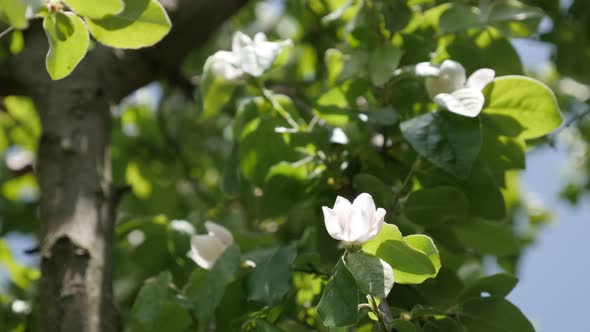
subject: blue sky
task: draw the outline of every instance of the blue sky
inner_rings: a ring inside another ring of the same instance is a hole
[[[522,175],[521,182],[524,190],[538,194],[553,214],[553,223],[542,230],[534,245],[527,250],[521,263],[519,276],[521,281],[509,297],[534,323],[538,332],[569,331],[588,331],[587,318],[590,313],[588,298],[590,294],[590,284],[587,277],[590,272],[590,261],[587,256],[590,251],[590,242],[588,236],[590,229],[590,197],[585,197],[576,208],[560,200],[556,194],[563,185],[559,174],[564,164],[567,155],[562,148],[555,149],[547,148],[528,155],[527,168]]]
[[[590,272],[590,262],[588,255],[590,248],[588,237],[590,233],[590,197],[585,196],[576,208],[560,200],[557,194],[564,184],[561,174],[568,155],[565,147],[558,144],[556,149],[548,147],[531,153],[527,156],[527,168],[521,175],[522,190],[536,194],[544,201],[545,205],[553,214],[553,223],[541,230],[536,242],[525,253],[519,271],[520,282],[509,297],[533,322],[539,332],[569,331],[589,331],[586,319],[590,313],[589,297],[590,293],[590,284],[587,277]],[[547,44],[531,41],[517,40],[513,42],[526,68],[538,68],[548,63],[551,50]]]

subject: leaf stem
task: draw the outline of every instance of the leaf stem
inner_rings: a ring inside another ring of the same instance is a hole
[[[397,207],[398,202],[401,197],[402,193],[406,190],[406,188],[410,183],[414,175],[414,174],[420,163],[420,157],[418,157],[414,162],[411,167],[411,168],[406,177],[402,183],[402,185],[399,190],[395,193],[393,201],[395,207]]]
[[[14,30],[14,26],[11,26],[4,30],[5,31],[0,32],[0,39],[2,38],[9,33]]]
[[[385,323],[383,315],[379,309],[379,308],[375,299],[373,295],[369,295],[372,303],[373,312],[377,317],[380,325],[383,331],[384,332],[388,332],[388,329]]]
[[[299,130],[299,125],[291,116],[273,97],[272,92],[265,87],[263,82],[259,80],[258,84],[263,96],[268,102],[270,102],[273,108],[282,117],[283,117],[286,122],[295,130]]]

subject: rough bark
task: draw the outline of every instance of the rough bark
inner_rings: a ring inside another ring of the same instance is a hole
[[[162,1],[169,11],[173,24],[172,32],[156,47],[138,51],[113,50],[98,44],[67,79],[51,82],[43,66],[48,43],[37,21],[25,32],[26,48],[21,54],[0,65],[0,95],[20,94],[32,96],[41,118],[43,133],[40,143],[37,170],[41,192],[42,254],[40,294],[41,322],[44,331],[75,332],[97,332],[116,331],[120,328],[113,302],[111,257],[113,244],[114,214],[112,203],[109,139],[111,122],[110,107],[134,90],[159,78],[177,76],[182,59],[192,49],[201,45],[220,24],[244,4],[246,0],[169,0]]]
[[[41,203],[41,218],[43,222],[43,229],[41,297],[42,321],[48,331],[82,332],[116,331],[116,314],[112,301],[111,257],[114,222],[112,217],[110,193],[110,159],[108,153],[110,126],[109,105],[100,86],[92,81],[92,71],[81,70],[69,79],[48,85],[47,89],[34,96],[43,124],[43,132],[39,147],[38,176],[42,190]]]

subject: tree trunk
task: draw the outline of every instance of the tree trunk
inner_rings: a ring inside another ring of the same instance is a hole
[[[82,332],[116,331],[116,314],[112,301],[112,272],[111,257],[114,222],[111,199],[111,171],[108,147],[110,132],[110,118],[109,105],[91,70],[80,70],[66,80],[49,83],[35,97],[43,128],[39,149],[38,174],[41,192],[41,218],[43,222],[43,235],[40,295],[43,327],[47,331]]]

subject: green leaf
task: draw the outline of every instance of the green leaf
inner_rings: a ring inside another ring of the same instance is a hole
[[[95,19],[99,19],[104,17],[108,15],[115,15],[121,13],[123,10],[125,5],[122,0],[103,0],[99,1],[77,0],[64,0],[62,1],[76,13],[83,16]]]
[[[363,245],[362,250],[367,253],[374,255],[382,259],[390,265],[394,269],[395,282],[401,284],[420,284],[425,280],[436,276],[440,267],[440,262],[437,257],[438,253],[435,254],[430,246],[426,245],[422,240],[416,239],[410,239],[412,244],[408,243],[402,235],[397,226],[389,224],[384,224],[377,236]],[[427,249],[428,253],[422,250]]]
[[[93,37],[102,44],[113,47],[127,49],[135,49],[153,45],[161,40],[170,31],[171,23],[165,10],[161,4],[155,0],[125,0],[125,6],[123,11],[116,15],[109,15],[100,19],[86,19],[88,28]]]
[[[439,252],[432,239],[426,235],[420,234],[413,234],[404,237],[405,242],[410,246],[425,253],[427,255],[435,269],[437,274],[441,267],[440,255]]]
[[[208,118],[218,114],[228,103],[231,99],[234,91],[236,87],[235,83],[227,81],[222,77],[214,74],[210,67],[212,61],[212,57],[209,57],[205,63],[203,70],[203,74],[199,88],[202,96],[203,106],[203,112],[202,114],[203,118]]]
[[[239,166],[239,146],[236,144],[234,144],[231,151],[227,161],[224,166],[223,177],[221,187],[223,191],[227,194],[231,196],[235,196],[239,195],[240,191],[241,183],[241,176]]]
[[[510,274],[503,273],[493,275],[484,277],[477,280],[466,287],[460,296],[460,300],[467,300],[473,298],[480,298],[483,292],[485,292],[492,296],[501,297],[506,297],[514,288],[518,282],[518,278]]]
[[[375,256],[361,252],[349,253],[345,258],[346,266],[353,276],[360,291],[365,294],[369,294],[381,298],[386,298],[394,284],[394,276],[392,268],[389,264]]]
[[[403,212],[405,216],[413,222],[426,226],[436,226],[445,223],[447,220],[459,217],[467,217],[469,213],[469,201],[462,191],[454,187],[446,186],[438,186],[440,187],[427,188],[412,192],[405,203]]]
[[[387,126],[394,125],[399,119],[397,112],[390,106],[372,110],[362,114],[366,115],[366,122],[372,124],[380,126]]]
[[[383,7],[379,9],[383,16],[385,26],[390,32],[394,33],[399,31],[406,27],[411,20],[413,12],[408,5],[407,1],[403,0],[392,0],[388,1],[382,2],[377,3]]]
[[[505,0],[503,1],[495,1],[491,4],[486,13],[481,14],[477,8],[460,4],[451,4],[444,12],[441,16],[439,22],[439,29],[441,33],[446,34],[464,31],[474,28],[484,28],[486,25],[495,27],[505,35],[517,37],[526,37],[536,32],[539,24],[544,15],[542,11],[535,7],[525,5],[515,0]]]
[[[562,118],[555,95],[546,85],[536,80],[521,76],[504,76],[496,79],[483,90],[486,98],[486,103],[482,112],[482,120],[484,125],[496,128],[502,135],[527,139],[536,138],[545,135],[560,126]],[[521,132],[516,132],[518,127],[522,128]]]
[[[372,50],[369,62],[369,72],[372,83],[377,86],[381,86],[389,81],[389,79],[393,76],[393,72],[398,68],[402,53],[400,48],[390,43],[385,43],[384,45]]]
[[[136,298],[132,311],[133,322],[131,331],[136,331],[155,332],[164,330],[168,331],[177,332],[183,331],[190,325],[190,318],[188,314],[184,309],[177,299],[179,293],[174,287],[172,280],[172,275],[167,271],[159,274],[157,278],[148,279],[144,284]]]
[[[474,33],[470,33],[451,35],[441,38],[439,42],[439,48],[437,61],[441,61],[449,58],[460,62],[469,74],[481,68],[493,68],[497,76],[522,73],[523,69],[520,57],[509,40],[498,31],[494,29],[489,29]]]
[[[357,98],[365,92],[367,87],[363,80],[353,79],[332,88],[319,97],[313,110],[318,117],[326,121],[330,125],[338,127],[344,127],[349,122],[350,117],[353,113],[353,109],[357,108],[356,103]],[[358,70],[353,75],[358,76]]]
[[[440,331],[449,332],[465,332],[464,328],[460,325],[456,319],[446,317],[439,319],[431,320],[427,321],[426,325],[424,327],[424,332],[442,332]]]
[[[489,169],[479,166],[474,168],[470,177],[459,185],[462,188],[465,195],[470,201],[470,215],[474,217],[478,217],[486,219],[497,220],[504,218],[506,215],[506,208],[503,196],[498,185]]]
[[[535,331],[533,326],[518,308],[508,301],[502,298],[492,297],[469,300],[463,305],[462,310],[459,314],[462,323],[465,327],[467,331],[490,332],[533,332]]]
[[[226,287],[230,284],[239,268],[240,262],[240,251],[237,246],[233,245],[226,249],[224,253],[220,256],[211,269],[204,278],[198,278],[191,281],[198,281],[199,285],[191,287],[190,284],[187,288],[186,295],[200,320],[207,321],[212,318],[218,305],[221,301],[225,292]]]
[[[448,307],[456,304],[456,299],[464,287],[462,282],[459,278],[454,270],[446,267],[442,267],[439,272],[436,278],[431,279],[416,287],[415,288],[427,304]]]
[[[281,162],[270,168],[262,188],[264,193],[261,198],[261,202],[262,206],[259,212],[261,216],[275,216],[284,215],[284,213],[294,206],[294,202],[300,202],[306,198],[305,186],[308,173],[306,165],[298,165],[293,163]]]
[[[514,234],[509,226],[501,223],[477,219],[472,219],[463,224],[454,226],[453,229],[458,239],[466,246],[474,249],[482,253],[487,253],[502,256],[513,254],[518,252],[519,246]]]
[[[421,182],[427,187],[446,186],[451,186],[462,190],[464,196],[468,198],[469,202],[469,213],[471,217],[476,217],[491,220],[496,220],[503,219],[506,215],[506,209],[504,199],[500,187],[489,170],[477,162],[471,173],[469,178],[463,180],[450,177],[444,172],[431,168],[424,168],[425,172],[416,173]]]
[[[400,127],[403,135],[413,148],[422,156],[438,167],[460,178],[468,178],[481,147],[481,136],[480,123],[477,118],[469,118],[456,115],[449,112],[432,112],[411,119],[401,123]]]
[[[369,193],[373,197],[374,201],[377,206],[386,206],[391,199],[393,192],[392,188],[383,183],[379,178],[373,175],[364,173],[361,173],[354,176],[353,181],[353,186],[356,192],[364,192]]]
[[[49,42],[49,49],[46,59],[46,67],[48,72],[53,80],[59,80],[69,75],[84,57],[89,47],[89,36],[85,25],[82,19],[73,13],[63,13],[59,12],[45,18],[43,22],[43,27]]]
[[[354,278],[350,271],[346,267],[343,259],[340,259],[337,264],[332,275],[323,291],[322,295],[316,309],[318,316],[326,327],[339,327],[353,325],[358,321],[359,290]]]
[[[493,26],[502,32],[503,34],[516,37],[526,37],[536,32],[544,14],[542,10],[538,8],[526,5],[518,1],[512,0],[506,0],[502,1],[494,1],[490,6],[489,11],[487,14],[487,23]]]
[[[346,95],[346,88],[342,86],[338,86],[331,89],[318,98],[314,111],[321,119],[325,120],[328,124],[339,127],[343,127],[348,123],[350,115],[350,107]]]
[[[394,319],[391,323],[389,327],[391,328],[395,328],[395,331],[400,332],[416,332],[418,331],[416,325],[415,326],[412,322],[402,319]]]
[[[363,244],[362,251],[375,255],[380,245],[384,242],[389,240],[394,241],[403,241],[403,236],[398,227],[392,224],[384,223],[382,227],[377,236]]]
[[[334,85],[337,81],[343,69],[344,65],[344,56],[342,52],[337,49],[332,48],[325,51],[324,60],[327,70],[327,80],[329,85]]]
[[[255,319],[248,322],[248,325],[253,324],[256,329],[251,331],[262,332],[283,332],[282,328],[277,327],[266,321],[261,319]]]
[[[27,7],[25,3],[21,0],[0,0],[0,20],[5,22],[17,29],[23,29],[28,26],[28,22],[26,18],[26,13]]]
[[[293,162],[297,160],[298,155],[288,144],[287,138],[288,134],[277,133],[274,128],[285,125],[281,120],[267,116],[262,116],[245,124],[242,134],[239,149],[241,171],[245,178],[260,186],[264,183],[269,172],[272,166],[282,162]]]
[[[503,172],[514,169],[524,169],[526,160],[526,144],[522,138],[514,138],[498,134],[494,128],[484,124],[482,127],[482,132],[483,140],[482,149],[480,153],[480,158],[489,168],[495,172]]]
[[[473,7],[460,4],[451,4],[443,13],[440,17],[438,29],[442,34],[446,34],[458,32],[482,26],[477,9]]]
[[[295,243],[291,245],[274,250],[260,262],[256,262],[256,266],[248,278],[248,288],[249,300],[258,301],[266,305],[271,306],[278,304],[284,296],[292,287],[292,278],[291,265],[296,255],[296,248]]]

